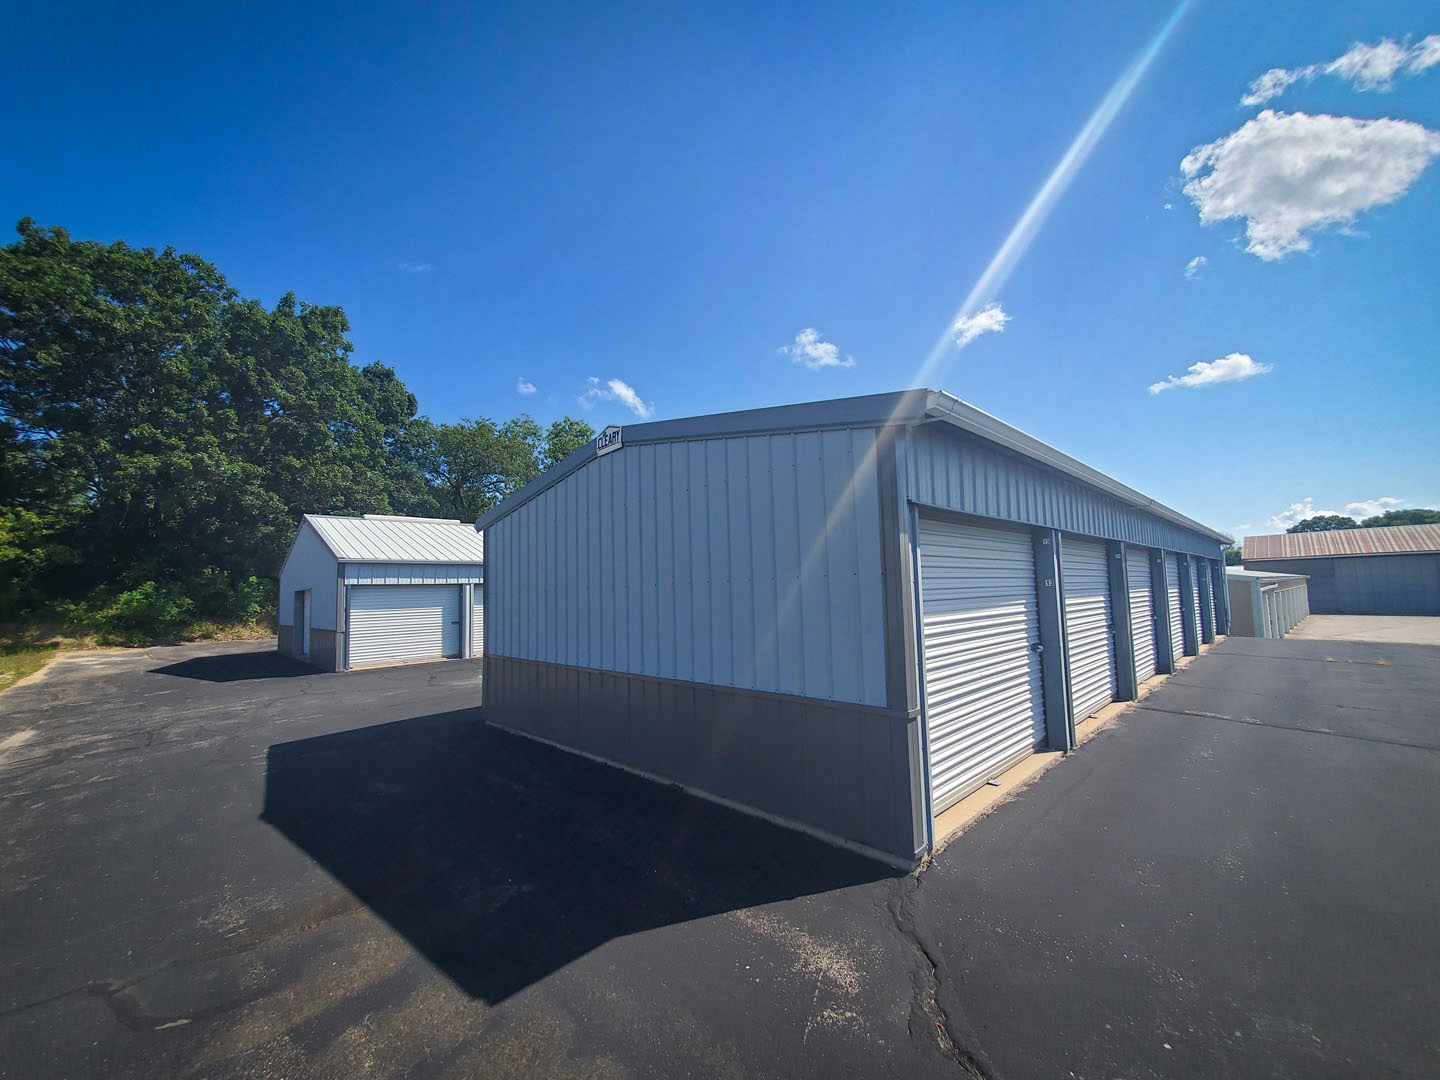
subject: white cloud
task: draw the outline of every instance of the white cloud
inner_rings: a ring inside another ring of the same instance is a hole
[[[1267,519],[1267,525],[1276,529],[1284,530],[1310,517],[1338,515],[1352,517],[1358,521],[1405,505],[1410,500],[1383,496],[1372,499],[1354,501],[1346,504],[1343,510],[1316,508],[1312,496],[1293,503],[1283,511]]]
[[[834,367],[848,368],[856,365],[853,357],[840,355],[838,346],[824,339],[816,328],[807,328],[797,333],[792,344],[781,347],[780,352],[813,371]]]
[[[1266,103],[1297,82],[1310,82],[1323,74],[1342,79],[1360,91],[1389,91],[1399,73],[1419,74],[1440,63],[1440,34],[1428,36],[1415,44],[1385,38],[1374,44],[1356,43],[1343,55],[1328,63],[1307,65],[1295,68],[1272,68],[1251,82],[1241,101],[1242,105],[1252,107]]]
[[[522,376],[517,378],[517,382],[516,389],[519,394],[528,396],[536,393],[537,389],[534,384]]]
[[[1237,534],[1252,531],[1253,526],[1249,523],[1245,523],[1232,526],[1231,532]]]
[[[433,265],[428,263],[414,264],[406,262],[400,262],[396,267],[404,273],[415,274],[428,273],[434,270]]]
[[[1425,70],[1436,61],[1429,58],[1440,42],[1440,35],[1432,35],[1416,45],[1402,44],[1387,38],[1373,45],[1358,43],[1340,57],[1325,66],[1325,72],[1348,81],[1359,90],[1389,90],[1396,74],[1403,69],[1415,73]]]
[[[1440,63],[1440,34],[1433,34],[1428,36],[1415,46],[1407,67],[1410,72],[1420,73]]]
[[[1192,150],[1180,163],[1187,180],[1183,190],[1197,208],[1204,225],[1240,217],[1246,220],[1247,250],[1268,262],[1310,247],[1310,233],[1328,226],[1350,226],[1361,212],[1398,200],[1440,152],[1440,135],[1413,122],[1386,118],[1371,120],[1265,110],[1226,137]]]
[[[1187,375],[1173,376],[1149,386],[1149,393],[1153,395],[1172,388],[1197,388],[1224,382],[1242,380],[1266,373],[1272,370],[1271,366],[1255,362],[1249,355],[1236,352],[1212,361],[1201,361],[1189,366]]]
[[[956,336],[956,345],[963,348],[983,334],[993,332],[1003,332],[1006,325],[1011,319],[1004,311],[999,302],[992,301],[974,315],[957,319],[952,329]]]
[[[1208,260],[1203,256],[1196,256],[1187,262],[1184,272],[1184,276],[1188,279],[1194,279],[1199,273],[1202,268],[1207,264]]]
[[[587,388],[577,400],[583,408],[591,408],[599,401],[619,401],[641,418],[648,418],[654,414],[654,404],[643,401],[631,386],[618,378],[611,378],[603,386],[597,377],[590,377],[587,381]]]
[[[1282,531],[1286,530],[1301,521],[1314,516],[1327,516],[1337,514],[1338,511],[1315,508],[1312,497],[1306,497],[1302,500],[1291,504],[1279,513],[1267,519],[1267,526]]]
[[[1404,505],[1407,500],[1393,497],[1379,497],[1374,499],[1364,500],[1348,503],[1345,508],[1345,514],[1360,519],[1379,515],[1388,510],[1398,508]]]
[[[1260,105],[1279,95],[1294,82],[1312,79],[1319,70],[1314,64],[1306,67],[1293,69],[1273,68],[1265,72],[1250,83],[1246,95],[1242,97],[1241,104],[1248,107]]]

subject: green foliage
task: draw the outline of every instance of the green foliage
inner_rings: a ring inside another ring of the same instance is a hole
[[[120,593],[108,601],[92,606],[79,605],[71,614],[75,621],[94,631],[101,642],[107,644],[141,644],[178,632],[194,617],[196,605],[179,584],[149,581]]]
[[[1243,556],[1241,547],[1232,544],[1223,549],[1224,561],[1225,565],[1231,566],[1243,565]]]
[[[471,520],[594,436],[588,424],[567,416],[543,430],[528,416],[437,425],[417,415],[417,400],[389,366],[352,364],[348,321],[340,307],[308,305],[287,294],[272,309],[238,295],[214,266],[194,255],[75,240],[62,228],[43,228],[26,218],[17,225],[18,241],[0,248],[0,619],[38,613],[58,604],[69,621],[127,641],[172,633],[179,620],[252,621],[273,604],[274,582],[301,514],[397,513]]]
[[[1360,526],[1365,528],[1420,524],[1440,524],[1440,511],[1428,509],[1401,509],[1387,511],[1381,514],[1367,518],[1360,522]]]
[[[547,470],[592,440],[596,434],[594,430],[587,422],[567,415],[551,424],[545,433],[543,450],[541,455],[540,470]]]
[[[1287,533],[1302,533],[1356,528],[1360,525],[1352,517],[1341,515],[1319,515],[1301,521],[1287,529]]]
[[[498,425],[487,419],[461,421],[455,424],[431,425],[427,438],[421,442],[420,461],[442,515],[469,522],[538,475],[542,434],[539,425],[524,415]]]

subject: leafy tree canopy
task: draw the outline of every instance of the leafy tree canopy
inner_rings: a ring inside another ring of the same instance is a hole
[[[1341,515],[1318,515],[1301,521],[1288,529],[1286,533],[1302,533],[1356,528],[1360,526],[1353,517]]]
[[[73,239],[65,229],[40,227],[27,217],[18,224],[18,240],[0,249],[0,614],[97,591],[149,601],[166,594],[145,583],[179,589],[221,614],[228,594],[253,607],[251,580],[275,576],[301,513],[398,513],[472,518],[594,435],[585,422],[566,417],[545,430],[525,415],[499,424],[484,419],[437,425],[417,415],[417,400],[387,365],[353,365],[347,317],[340,307],[308,304],[287,293],[272,308],[240,296],[213,265],[194,255]]]
[[[1381,514],[1367,518],[1360,522],[1360,527],[1381,527],[1418,524],[1440,524],[1440,511],[1428,509],[1401,509],[1387,511]]]

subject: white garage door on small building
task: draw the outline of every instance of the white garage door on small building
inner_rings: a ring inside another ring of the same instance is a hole
[[[482,584],[476,584],[473,588],[471,619],[471,631],[469,653],[470,657],[479,657],[484,655],[484,590]]]
[[[281,573],[279,650],[327,670],[480,655],[483,638],[483,535],[470,524],[450,520],[380,516],[348,517],[305,515]]]
[[[922,518],[919,527],[925,715],[933,812],[937,814],[1035,750],[1045,739],[1040,663],[1035,647],[1040,637],[1032,539],[1029,533]]]
[[[1116,698],[1116,674],[1109,586],[1107,546],[1102,542],[1084,541],[1067,536],[1061,541],[1061,557],[1066,653],[1070,676],[1072,717],[1078,722],[1094,714]]]
[[[357,667],[409,661],[454,658],[461,654],[461,590],[456,585],[368,585],[349,588],[349,667]]]

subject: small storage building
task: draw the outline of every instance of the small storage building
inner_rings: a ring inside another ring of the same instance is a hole
[[[946,393],[912,391],[610,428],[476,522],[486,536],[488,615],[482,706],[491,722],[893,860],[911,864],[933,844],[935,816],[1039,748],[1069,749],[1078,723],[1210,641],[1228,624],[1221,557],[1226,538]]]
[[[1245,537],[1242,558],[1246,569],[1308,576],[1309,611],[1316,614],[1440,615],[1440,524],[1424,524]]]
[[[451,520],[370,515],[359,517],[305,515],[280,573],[278,600],[278,650],[329,671],[391,663],[481,655],[484,638],[483,537],[472,524]]]
[[[1231,616],[1230,633],[1237,636],[1282,638],[1309,614],[1307,577],[1300,575],[1248,570],[1228,566],[1226,573],[1227,589]]]

